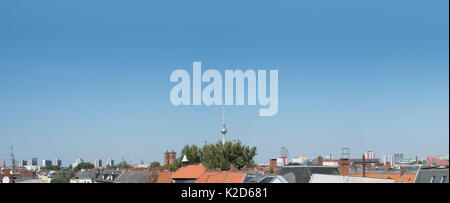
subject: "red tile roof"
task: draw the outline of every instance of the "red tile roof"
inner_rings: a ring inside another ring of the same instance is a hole
[[[233,172],[209,172],[205,173],[196,180],[195,183],[242,183],[243,179],[244,179],[246,174],[245,173]]]
[[[175,172],[172,176],[172,179],[198,179],[207,169],[205,166],[201,165],[190,165],[182,167]]]
[[[157,183],[171,183],[172,179],[172,175],[175,173],[169,171],[165,171],[163,172],[159,172],[158,175],[156,182]]]

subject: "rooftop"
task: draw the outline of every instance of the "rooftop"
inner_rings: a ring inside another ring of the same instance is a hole
[[[205,166],[201,165],[189,165],[180,168],[172,175],[172,179],[198,179],[207,169]]]

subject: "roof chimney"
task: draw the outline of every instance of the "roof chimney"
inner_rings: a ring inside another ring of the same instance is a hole
[[[362,162],[363,166],[362,165],[363,168],[363,177],[366,177],[366,162],[365,155],[362,156],[362,160],[363,164]]]
[[[344,176],[348,176],[349,174],[349,159],[345,158],[341,158],[340,161],[340,174]]]
[[[387,162],[386,161],[385,166],[386,171],[390,171],[391,170],[391,166],[390,162]]]
[[[274,173],[276,172],[277,168],[277,159],[271,159],[270,161],[269,170]]]
[[[235,164],[231,163],[230,166],[230,171],[237,171]]]
[[[319,166],[323,166],[323,157],[322,156],[318,156],[317,159],[317,165]]]

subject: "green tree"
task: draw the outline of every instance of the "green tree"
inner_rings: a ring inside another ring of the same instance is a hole
[[[176,164],[168,164],[161,167],[162,170],[169,170],[174,171],[178,170],[181,166],[181,163],[180,165]]]
[[[157,168],[161,167],[161,166],[160,162],[156,161],[153,161],[150,165],[151,168]]]
[[[133,167],[124,160],[123,160],[118,164],[113,166],[109,166],[107,167],[108,169],[121,168],[131,168]]]
[[[222,142],[218,142],[215,144],[208,144],[200,148],[195,145],[190,146],[186,145],[183,149],[179,157],[176,161],[171,167],[181,167],[181,161],[185,154],[190,164],[202,164],[209,168],[219,168],[223,170],[229,170],[232,163],[239,169],[246,167],[249,168],[255,167],[256,165],[253,159],[256,155],[256,147],[251,147],[243,145],[239,142],[226,142],[223,146]]]
[[[74,172],[69,168],[64,168],[60,170],[52,177],[51,183],[70,183],[70,178],[74,177]]]
[[[62,168],[61,167],[53,165],[51,165],[47,166],[41,167],[41,170],[45,170],[58,171]]]
[[[86,162],[82,162],[84,163],[79,163],[74,169],[73,167],[73,171],[80,171],[82,169],[91,169],[95,167],[92,163]]]
[[[190,164],[199,164],[201,163],[201,159],[200,154],[201,148],[195,145],[189,146],[190,145],[186,145],[182,150],[180,155],[177,161],[178,162],[181,164],[181,161],[183,158],[185,154],[187,158],[188,159]]]

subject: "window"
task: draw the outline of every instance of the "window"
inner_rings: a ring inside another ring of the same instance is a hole
[[[441,180],[441,183],[445,183],[447,176],[443,176]]]

